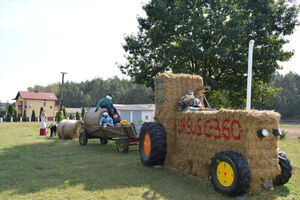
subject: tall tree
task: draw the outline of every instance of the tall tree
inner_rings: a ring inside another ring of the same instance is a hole
[[[26,110],[25,108],[24,111],[22,118],[22,121],[25,122],[27,121],[27,117]]]
[[[178,0],[152,0],[143,7],[147,17],[138,17],[139,29],[138,33],[126,36],[123,47],[126,52],[127,63],[118,66],[122,72],[133,78],[135,82],[153,87],[153,78],[160,72],[184,73],[201,75],[204,79],[205,84],[211,85],[215,92],[211,95],[215,98],[226,98],[230,107],[240,107],[245,104],[247,80],[247,65],[248,43],[251,39],[255,40],[253,72],[253,100],[260,99],[260,89],[265,88],[264,92],[267,96],[276,94],[274,90],[266,85],[271,79],[271,74],[280,67],[276,61],[288,61],[294,53],[290,51],[286,51],[281,47],[289,42],[284,36],[293,34],[297,20],[299,10],[294,0],[251,0],[242,1],[212,0],[207,1],[201,0],[192,0],[188,1]]]
[[[81,111],[81,117],[83,118],[85,114],[85,108],[83,107]]]
[[[31,121],[35,121],[36,116],[35,111],[36,110],[32,110]]]

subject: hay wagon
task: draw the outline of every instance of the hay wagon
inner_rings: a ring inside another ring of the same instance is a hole
[[[93,139],[98,138],[101,144],[107,144],[109,140],[115,141],[118,152],[123,153],[128,152],[130,146],[139,144],[139,134],[142,124],[138,123],[122,123],[118,126],[112,127],[108,127],[104,128],[104,127],[98,125],[98,124],[103,112],[106,109],[101,109],[96,112],[94,110],[90,110],[85,114],[83,122],[83,131],[80,132],[79,139],[79,145],[87,145],[89,139]]]
[[[247,192],[249,188],[254,191],[263,187],[261,186],[270,187],[273,185],[282,185],[288,182],[291,176],[292,168],[289,161],[284,152],[278,150],[278,140],[281,133],[279,126],[280,114],[273,111],[243,110],[230,110],[226,109],[216,110],[178,111],[178,103],[181,97],[188,90],[196,91],[200,87],[204,85],[201,76],[180,74],[169,74],[165,73],[157,76],[155,80],[155,102],[156,106],[155,115],[155,122],[148,123],[144,123],[140,133],[139,152],[142,163],[149,166],[160,165],[164,165],[164,167],[175,169],[195,175],[203,179],[210,180],[217,191],[230,196],[238,196]],[[205,98],[201,98],[202,103]]]

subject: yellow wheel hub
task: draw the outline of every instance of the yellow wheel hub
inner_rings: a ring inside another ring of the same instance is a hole
[[[232,168],[229,163],[223,161],[219,163],[217,167],[217,178],[220,184],[225,187],[228,187],[232,185],[234,181],[234,173]]]

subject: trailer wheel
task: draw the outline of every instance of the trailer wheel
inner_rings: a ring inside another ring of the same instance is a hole
[[[166,143],[166,137],[165,130],[162,124],[155,122],[152,122],[148,123],[144,123],[142,126],[140,134],[139,143],[139,150],[140,156],[142,163],[148,166],[161,165],[163,164],[165,160],[167,144]]]
[[[215,190],[226,195],[234,197],[242,195],[247,192],[247,191],[250,186],[251,174],[249,166],[245,158],[240,154],[236,152],[230,151],[223,151],[218,153],[211,159],[210,170],[211,181],[214,186]]]
[[[108,140],[106,139],[100,138],[100,144],[107,144],[108,142]]]
[[[129,148],[128,141],[127,139],[119,139],[116,141],[117,151],[120,153],[127,153]]]
[[[79,144],[82,145],[87,145],[88,140],[87,133],[85,132],[80,132],[79,139]]]
[[[285,153],[285,152],[279,150],[278,152],[279,156],[279,164],[281,169],[281,173],[273,180],[273,184],[276,185],[282,185],[288,182],[292,175],[292,167],[290,163],[290,161],[287,157]]]

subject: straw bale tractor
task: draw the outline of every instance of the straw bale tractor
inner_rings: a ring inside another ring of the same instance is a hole
[[[99,121],[102,116],[102,113],[107,109],[100,109],[96,112],[92,109],[85,114],[83,121],[84,121],[83,126],[83,130],[79,136],[79,145],[87,145],[89,139],[93,139],[98,138],[101,144],[107,144],[108,140],[112,140],[116,142],[117,151],[121,153],[127,153],[129,149],[129,146],[138,145],[139,132],[142,124],[130,123],[126,121],[121,121],[121,126],[107,127],[102,127],[98,125]]]
[[[181,97],[188,90],[199,91],[199,87],[203,87],[203,81],[201,76],[180,74],[169,74],[165,73],[157,76],[155,80],[155,102],[156,106],[155,117],[156,122],[144,123],[140,133],[139,152],[142,163],[149,166],[159,165],[163,165],[168,168],[174,168],[197,176],[203,179],[210,180],[217,191],[230,196],[238,196],[247,192],[249,188],[252,190],[260,189],[262,186],[267,187],[274,185],[281,185],[287,183],[291,176],[292,167],[289,160],[284,153],[278,150],[277,142],[281,131],[279,127],[280,114],[273,111],[243,110],[231,110],[223,109],[219,110],[205,109],[200,109],[196,111],[178,111],[178,103]],[[201,101],[205,100],[204,96],[199,96]]]

